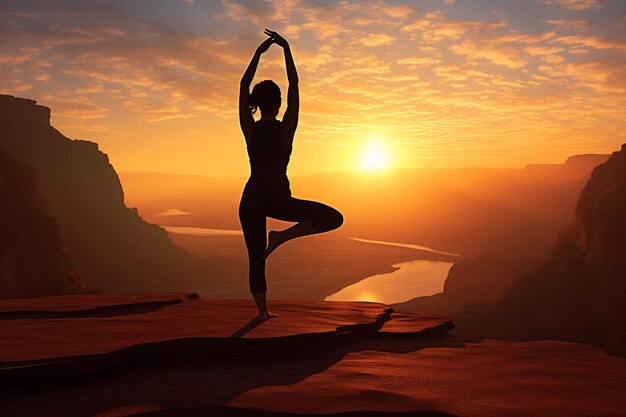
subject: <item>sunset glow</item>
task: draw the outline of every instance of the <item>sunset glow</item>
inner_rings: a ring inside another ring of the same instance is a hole
[[[395,167],[453,167],[468,166],[521,167],[529,163],[560,162],[573,153],[604,153],[619,147],[626,135],[626,22],[623,2],[598,0],[458,1],[312,1],[252,2],[235,0],[117,1],[3,2],[0,23],[4,29],[0,49],[0,92],[33,99],[52,109],[53,124],[69,137],[97,142],[119,171],[148,171],[246,177],[249,165],[237,118],[237,92],[239,80],[266,27],[279,31],[290,41],[300,77],[301,112],[289,173],[296,175],[352,169],[361,165],[359,151],[372,126],[386,135]],[[262,58],[255,81],[275,79],[283,91],[282,117],[287,86],[281,51],[273,47]],[[371,153],[365,166],[384,166],[381,153]]]
[[[0,408],[13,417],[160,416],[402,416],[495,417],[626,416],[626,0],[0,0],[0,378],[6,387]]]
[[[389,151],[388,150],[385,143],[379,139],[372,139],[365,144],[359,159],[359,169],[367,171],[374,171],[386,169],[390,167]]]

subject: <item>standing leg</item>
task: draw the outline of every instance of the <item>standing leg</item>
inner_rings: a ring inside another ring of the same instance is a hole
[[[267,310],[266,301],[266,293],[267,289],[265,273],[265,262],[264,253],[266,245],[266,217],[261,205],[253,198],[244,194],[239,207],[239,215],[242,228],[248,253],[249,267],[249,286],[259,312],[259,320],[266,320],[274,316]]]
[[[268,214],[270,217],[287,221],[296,221],[298,223],[282,231],[271,231],[269,234],[269,243],[264,255],[266,259],[279,245],[298,237],[330,231],[340,227],[343,222],[343,217],[339,211],[327,205],[317,202],[297,199],[291,197],[272,206]]]
[[[258,320],[263,321],[267,320],[271,318],[277,317],[277,315],[269,312],[267,308],[266,301],[266,292],[260,292],[258,293],[252,293],[253,298],[257,306],[259,313]]]

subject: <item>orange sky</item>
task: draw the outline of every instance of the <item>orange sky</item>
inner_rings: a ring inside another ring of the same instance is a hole
[[[411,167],[506,166],[517,167],[533,162],[560,162],[575,153],[608,153],[626,140],[626,3],[620,0],[416,1],[214,1],[187,0],[183,1],[26,1],[0,5],[0,45],[0,92],[34,99],[53,109],[53,124],[68,137],[97,141],[119,171],[151,171],[203,174],[216,177],[247,175],[248,169],[244,142],[238,126],[236,101],[239,80],[266,27],[282,32],[290,41],[300,76],[301,116],[289,173],[300,174],[356,168],[366,143],[374,140],[387,149],[392,165]],[[286,90],[281,50],[275,46],[263,57],[257,79],[273,78]]]

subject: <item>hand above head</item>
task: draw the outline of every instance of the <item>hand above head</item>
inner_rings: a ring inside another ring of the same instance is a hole
[[[270,29],[266,29],[265,28],[264,33],[269,36],[272,41],[278,45],[284,48],[289,46],[288,43],[285,38],[284,39],[281,35],[274,31],[268,30]]]
[[[274,41],[271,37],[269,37],[258,46],[257,51],[257,52],[262,54],[262,53],[266,52]]]

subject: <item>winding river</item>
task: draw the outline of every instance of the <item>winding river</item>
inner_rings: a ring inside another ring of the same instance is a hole
[[[392,265],[396,270],[388,273],[378,274],[365,278],[357,283],[346,287],[324,299],[328,301],[370,301],[388,304],[403,302],[416,297],[432,295],[443,291],[443,286],[449,271],[454,263],[428,260],[415,260]],[[439,251],[428,247],[418,245],[352,238],[355,240],[367,243],[403,247],[439,254],[458,256],[452,253]]]
[[[388,273],[378,274],[367,277],[356,283],[348,286],[324,299],[328,301],[370,301],[388,304],[406,301],[419,296],[426,296],[442,292],[444,283],[448,273],[453,263],[449,262],[426,260],[413,260],[392,265],[396,270]],[[186,227],[164,226],[168,232],[199,236],[242,236],[241,230],[214,229],[195,227]],[[393,246],[417,250],[423,253],[424,251],[439,255],[459,256],[453,253],[440,251],[429,247],[420,245],[354,238],[349,239],[370,244]]]

